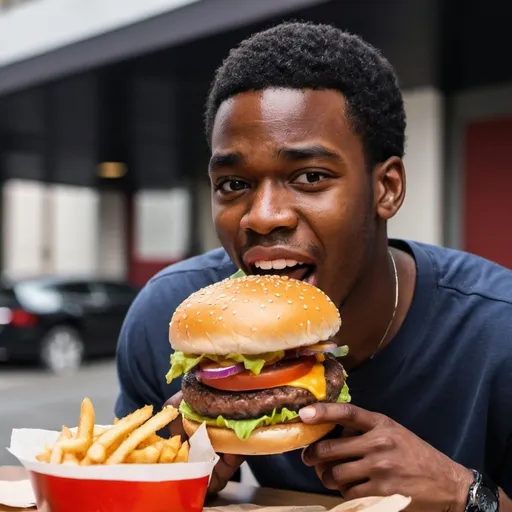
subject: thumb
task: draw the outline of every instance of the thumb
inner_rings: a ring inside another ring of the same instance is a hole
[[[178,391],[165,402],[164,407],[169,405],[173,407],[178,408],[183,398],[183,395],[181,391]]]
[[[181,435],[182,442],[189,438],[188,437],[183,427],[181,415],[180,415],[168,425],[169,431],[171,436]],[[179,391],[165,402],[164,407],[169,405],[173,407],[178,408],[182,400],[183,396],[181,391]]]

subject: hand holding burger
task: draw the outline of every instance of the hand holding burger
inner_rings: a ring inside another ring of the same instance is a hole
[[[228,454],[221,454],[218,462],[215,467],[209,484],[208,491],[208,495],[214,495],[222,490],[240,467],[245,459],[243,456]],[[169,428],[171,436],[180,435],[184,441],[189,438],[185,431],[181,419],[178,418],[171,423]],[[165,405],[171,405],[176,408],[178,408],[183,398],[181,390],[168,400]]]
[[[182,375],[183,399],[179,406],[185,432],[191,436],[204,421],[214,449],[221,454],[256,455],[280,453],[304,447],[320,439],[335,427],[335,422],[307,424],[300,420],[299,409],[318,402],[331,403],[350,401],[345,372],[337,358],[347,353],[346,347],[339,347],[330,340],[341,327],[339,311],[323,292],[308,283],[276,276],[246,276],[216,283],[193,294],[177,308],[170,323],[169,338],[174,351],[171,357],[171,368],[167,377],[168,382]]]

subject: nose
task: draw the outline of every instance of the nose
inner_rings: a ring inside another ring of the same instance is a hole
[[[248,210],[241,220],[241,227],[245,230],[251,230],[259,234],[265,235],[280,229],[294,229],[298,221],[294,206],[285,190],[280,188],[276,185],[269,183],[259,186],[255,194]]]

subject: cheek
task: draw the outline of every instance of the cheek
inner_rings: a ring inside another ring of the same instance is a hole
[[[241,217],[240,208],[230,205],[219,205],[213,198],[212,203],[212,218],[219,239],[223,246],[228,247],[233,244],[239,229]]]

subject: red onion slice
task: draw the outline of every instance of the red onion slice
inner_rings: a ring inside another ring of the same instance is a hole
[[[198,380],[205,379],[220,379],[235,375],[245,370],[244,363],[238,363],[233,365],[225,367],[220,367],[202,368],[200,364],[195,371],[195,375]]]
[[[291,357],[310,356],[318,354],[330,354],[337,358],[345,356],[348,352],[347,346],[339,346],[333,342],[324,342],[313,345],[293,350],[286,356]]]

